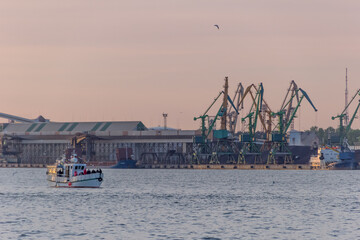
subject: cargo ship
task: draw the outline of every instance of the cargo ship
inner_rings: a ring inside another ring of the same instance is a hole
[[[136,165],[137,161],[132,159],[124,159],[126,160],[122,160],[118,161],[116,165],[112,166],[111,167],[111,168],[120,169],[136,168],[138,166]]]
[[[124,169],[135,168],[137,167],[136,163],[138,162],[132,158],[134,158],[132,148],[117,148],[116,151],[117,163],[113,166],[111,166],[111,168],[120,169]]]
[[[353,151],[344,151],[339,153],[339,161],[332,163],[328,165],[329,169],[334,170],[355,170],[359,169],[358,166],[358,162],[355,158],[355,152]]]
[[[325,146],[318,149],[318,153],[311,158],[310,163],[317,161],[321,167],[321,168],[325,168],[331,170],[354,170],[358,169],[358,161],[356,157],[357,153],[357,151],[352,151],[348,148],[349,149],[342,149],[338,147]]]

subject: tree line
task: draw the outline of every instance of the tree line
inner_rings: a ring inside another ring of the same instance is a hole
[[[338,137],[340,132],[339,128],[336,129],[332,127],[329,127],[325,129],[316,127],[317,126],[312,126],[308,131],[312,132],[316,132],[315,133],[319,139],[319,143],[320,145],[324,145],[329,144],[329,142],[332,138],[337,137]],[[360,129],[350,129],[347,135],[347,137],[349,145],[360,145]]]

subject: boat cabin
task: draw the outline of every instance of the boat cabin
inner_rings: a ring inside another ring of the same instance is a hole
[[[86,166],[86,164],[77,164],[72,163],[68,164],[64,164],[64,175],[65,177],[69,177],[81,175],[85,174],[85,168],[87,171]]]

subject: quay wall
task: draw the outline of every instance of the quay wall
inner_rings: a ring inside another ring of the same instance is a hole
[[[273,164],[266,165],[266,164],[224,164],[220,165],[214,164],[201,164],[197,165],[195,164],[191,165],[187,164],[178,165],[168,164],[143,164],[145,165],[140,165],[139,168],[152,169],[198,169],[205,170],[203,169],[236,170],[291,170],[311,170],[315,169],[313,168],[308,164],[289,164],[285,165]]]

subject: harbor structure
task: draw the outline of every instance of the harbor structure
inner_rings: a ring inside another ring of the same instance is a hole
[[[140,121],[108,122],[52,122],[42,117],[37,120],[27,119],[7,114],[0,115],[0,117],[9,119],[11,123],[3,124],[0,130],[2,162],[25,164],[51,164],[66,151],[75,151],[89,163],[103,165],[115,165],[117,160],[117,152],[128,152],[118,150],[130,148],[132,153],[130,157],[137,160],[139,165],[170,164],[198,164],[226,165],[231,164],[289,164],[297,162],[283,160],[284,156],[288,159],[292,159],[292,155],[297,153],[287,147],[288,143],[287,130],[294,118],[301,101],[305,97],[312,104],[307,94],[292,81],[287,95],[291,100],[286,100],[279,112],[274,114],[264,98],[264,88],[261,82],[258,87],[253,84],[244,89],[240,82],[232,100],[229,94],[229,79],[225,76],[223,89],[202,115],[193,119],[200,120],[201,126],[199,130],[180,130],[169,128],[167,124],[167,113],[163,113],[164,121],[164,128],[148,128]],[[245,98],[250,100],[250,109],[248,114],[240,120],[249,127],[247,132],[235,132],[239,112],[243,111]],[[298,98],[299,90],[301,94],[296,107],[292,107],[292,100]],[[215,116],[211,116],[210,110],[214,107],[218,109]],[[261,133],[257,128],[258,121],[265,132]],[[279,115],[279,122],[276,126],[272,121]],[[219,103],[222,95],[222,100],[219,108],[215,105],[219,99]],[[308,160],[302,158],[301,163],[306,163]],[[216,121],[220,122],[218,130],[216,127]],[[271,160],[265,163],[271,153]],[[274,146],[280,146],[274,151]],[[306,152],[303,148],[300,152]],[[275,134],[279,138],[274,138]]]
[[[319,141],[314,133],[293,131],[297,111],[300,107],[301,101],[305,98],[316,112],[317,110],[305,91],[297,86],[296,81],[291,82],[280,110],[273,112],[264,98],[264,88],[261,82],[258,86],[251,84],[245,89],[240,82],[234,96],[230,99],[228,77],[225,77],[224,89],[220,92],[203,114],[193,120],[199,120],[201,127],[197,130],[186,130],[174,129],[167,126],[168,113],[163,113],[164,121],[164,127],[148,128],[140,121],[84,122],[52,122],[41,116],[36,119],[28,119],[7,114],[0,113],[0,117],[9,119],[10,123],[0,125],[1,149],[0,163],[33,164],[51,164],[65,152],[68,156],[70,151],[74,151],[90,164],[110,166],[116,164],[119,159],[137,160],[137,166],[144,167],[160,166],[166,168],[171,165],[180,168],[217,168],[215,164],[227,169],[236,168],[267,168],[271,165],[281,165],[302,164],[301,168],[308,164],[312,153],[317,151]],[[244,110],[245,99],[250,100],[250,108],[243,118],[238,118],[239,112]],[[347,115],[343,114],[332,118],[340,118],[340,132],[342,132],[342,120]],[[236,125],[241,119],[242,131],[236,131]],[[218,110],[213,117],[209,111],[214,107]],[[215,104],[223,99],[219,108]],[[219,130],[215,127],[219,121]],[[351,127],[352,119],[347,127]],[[119,157],[120,153],[127,154]],[[257,124],[261,124],[261,131]],[[353,98],[348,105],[355,99]]]
[[[125,122],[50,122],[28,123],[15,123],[3,124],[0,132],[1,142],[1,161],[4,163],[10,163],[28,165],[42,165],[53,164],[68,149],[80,148],[80,153],[87,162],[94,165],[110,166],[115,164],[118,159],[117,152],[121,149],[130,148],[132,152],[132,158],[136,159],[140,165],[147,166],[163,165],[161,166],[199,164],[218,164],[207,161],[197,162],[193,160],[194,148],[194,138],[201,136],[201,132],[193,130],[174,130],[166,129],[155,130],[149,129],[140,121]],[[309,150],[313,147],[306,145],[314,141],[308,139],[296,148],[302,149],[298,151],[294,150],[294,155],[305,150]],[[227,161],[219,163],[225,165],[230,163]],[[305,159],[301,164],[307,164]],[[297,138],[302,134],[296,134]],[[248,164],[254,164],[252,161]],[[239,146],[240,142],[236,142]]]
[[[116,149],[121,148],[133,148],[134,159],[146,159],[152,157],[157,158],[164,157],[170,151],[175,151],[184,154],[191,148],[192,141],[195,131],[188,130],[148,130],[141,121],[125,121],[123,122],[53,122],[31,123],[15,123],[3,124],[0,134],[1,138],[1,154],[3,162],[30,164],[49,164],[54,163],[57,158],[63,154],[66,149],[79,147],[83,156],[87,162],[109,165],[116,163]]]

